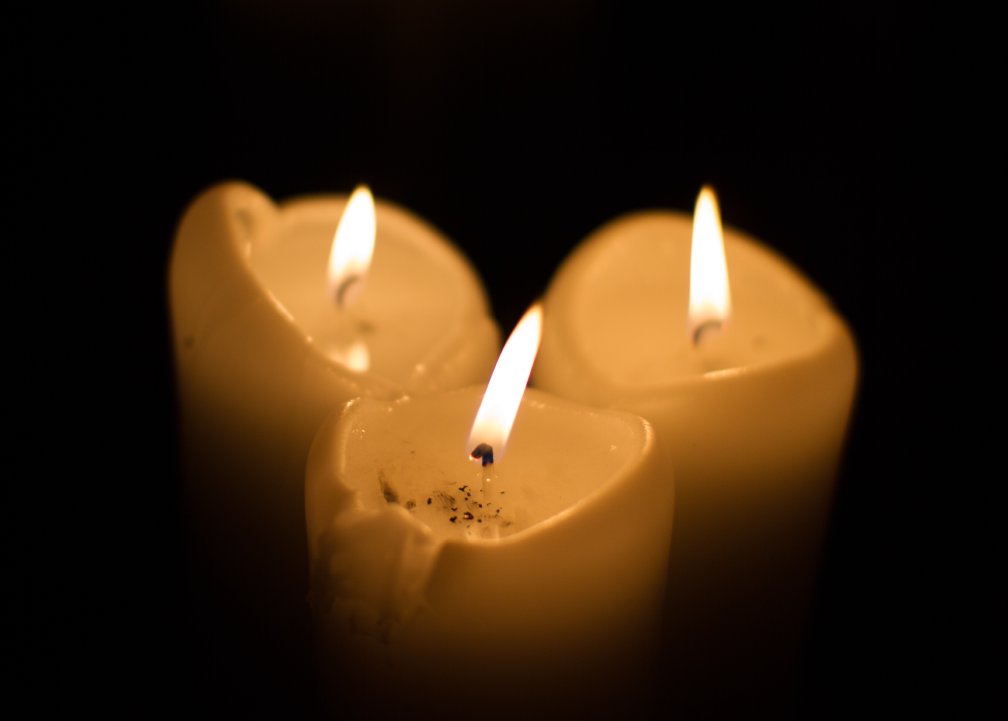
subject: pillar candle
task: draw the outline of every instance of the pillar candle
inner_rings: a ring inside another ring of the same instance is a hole
[[[594,710],[639,707],[648,671],[648,654],[657,641],[673,501],[667,459],[647,422],[631,414],[592,409],[531,390],[521,402],[504,456],[500,442],[493,442],[492,464],[474,463],[470,446],[483,436],[477,431],[465,442],[483,393],[483,387],[395,401],[357,400],[332,416],[320,430],[309,459],[306,492],[313,602],[328,691],[336,708],[349,717],[463,712],[483,718],[563,712],[581,716]]]
[[[834,478],[855,388],[857,361],[852,335],[822,293],[786,260],[742,232],[729,229],[723,241],[731,293],[724,298],[728,316],[721,327],[704,330],[702,312],[689,322],[691,217],[674,211],[635,212],[608,223],[579,245],[554,276],[544,300],[548,321],[533,381],[537,387],[578,402],[637,413],[651,421],[671,451],[676,474],[675,528],[671,551],[666,641],[670,701],[679,711],[716,714],[719,703],[735,713],[745,708],[775,709],[786,702],[806,616]]]
[[[327,273],[332,241],[347,202],[346,196],[332,195],[296,199],[279,205],[248,183],[227,182],[208,189],[187,208],[177,232],[170,267],[170,300],[178,390],[183,468],[195,556],[201,567],[201,606],[220,610],[209,619],[206,639],[226,646],[222,655],[262,660],[261,688],[267,688],[277,666],[293,667],[299,639],[307,640],[307,577],[304,514],[304,469],[309,446],[324,416],[353,397],[393,398],[464,386],[485,379],[496,358],[499,336],[477,274],[450,242],[424,221],[393,203],[378,201],[372,224],[376,229],[373,262],[352,303],[340,305]],[[248,693],[260,693],[252,681]],[[230,624],[233,635],[220,632]]]

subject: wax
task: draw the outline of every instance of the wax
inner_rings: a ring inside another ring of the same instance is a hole
[[[731,314],[724,326],[693,341],[688,329],[691,218],[681,213],[654,211],[627,215],[601,228],[577,248],[557,272],[544,298],[546,321],[541,351],[533,376],[534,386],[580,402],[637,413],[651,421],[672,452],[677,488],[674,534],[671,551],[666,645],[672,706],[680,712],[717,713],[718,703],[734,713],[746,708],[776,711],[785,703],[798,654],[834,479],[855,388],[857,356],[850,332],[820,292],[791,265],[756,241],[734,230],[726,232],[725,249],[731,287]]]
[[[419,394],[485,381],[496,358],[500,338],[475,271],[450,243],[424,221],[391,203],[378,201],[374,260],[354,304],[339,308],[326,279],[330,246],[347,198],[335,195],[298,199],[278,205],[251,185],[230,181],[207,190],[188,207],[177,233],[170,267],[170,297],[179,404],[183,469],[195,557],[201,569],[200,606],[219,610],[206,621],[205,638],[222,646],[220,656],[260,659],[259,683],[245,679],[251,695],[269,687],[278,665],[293,669],[300,645],[308,647],[307,577],[304,514],[304,468],[309,446],[322,420],[332,409],[355,397],[395,398],[405,393]]]
[[[522,402],[506,454],[489,471],[471,460],[465,441],[483,391],[482,387],[392,402],[359,400],[332,416],[320,430],[310,456],[306,480],[306,507],[312,570],[312,598],[328,687],[343,712],[372,716],[383,710],[422,712],[468,709],[481,717],[543,712],[548,708],[584,713],[600,702],[635,708],[646,680],[662,604],[673,501],[668,460],[647,422],[629,414],[589,409],[531,390]]]

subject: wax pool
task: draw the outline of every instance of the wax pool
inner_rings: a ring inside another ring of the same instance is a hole
[[[463,256],[429,224],[391,203],[378,201],[374,260],[357,302],[344,309],[336,307],[325,276],[331,241],[346,202],[345,196],[317,196],[278,204],[248,184],[231,182],[208,189],[186,210],[176,236],[170,271],[170,294],[186,495],[203,608],[213,609],[204,622],[203,636],[220,647],[227,662],[256,664],[235,694],[268,694],[276,678],[312,675],[285,672],[308,657],[307,573],[304,516],[304,469],[309,446],[323,418],[332,409],[355,397],[395,398],[406,392],[417,394],[486,381],[498,352],[499,337],[478,278]],[[286,689],[275,703],[284,708],[300,690]]]
[[[854,392],[857,362],[852,336],[822,294],[788,263],[756,241],[729,229],[725,241],[733,314],[722,330],[706,333],[695,346],[687,330],[691,217],[673,212],[633,213],[606,225],[581,244],[557,272],[543,300],[547,322],[532,382],[538,387],[575,401],[634,412],[650,420],[671,451],[676,474],[675,530],[671,547],[666,647],[675,708],[686,713],[716,711],[718,702],[735,703],[728,711],[774,707],[785,700],[798,653],[835,474]]]
[[[312,565],[312,598],[328,687],[339,704],[355,703],[360,714],[380,708],[427,711],[468,704],[482,716],[525,707],[531,702],[582,709],[589,700],[612,700],[642,685],[657,637],[672,511],[668,462],[646,421],[628,414],[591,410],[531,390],[523,401],[505,456],[492,467],[492,482],[484,489],[488,470],[469,460],[465,440],[482,395],[482,388],[391,402],[359,400],[321,428],[310,457],[306,483],[307,518]]]

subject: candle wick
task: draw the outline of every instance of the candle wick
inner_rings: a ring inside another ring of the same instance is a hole
[[[351,287],[352,287],[362,279],[362,276],[358,274],[348,276],[340,283],[335,292],[335,299],[338,307],[343,308],[345,305],[347,298],[347,294]]]
[[[722,329],[722,322],[719,320],[708,320],[698,325],[692,335],[692,341],[695,346],[699,346],[703,338]]]
[[[481,461],[482,468],[494,463],[493,449],[491,445],[486,443],[480,443],[470,454],[472,459]]]
[[[471,453],[472,460],[481,460],[480,480],[482,503],[478,503],[480,519],[480,523],[487,521],[488,525],[483,528],[483,536],[487,538],[496,539],[500,537],[500,532],[498,520],[501,508],[500,502],[493,504],[494,498],[492,492],[495,479],[495,467],[493,463],[493,449],[491,445],[486,443],[480,443]],[[497,505],[496,514],[491,514],[491,505]]]

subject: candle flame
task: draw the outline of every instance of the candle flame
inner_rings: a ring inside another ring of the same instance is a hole
[[[688,333],[695,343],[706,327],[719,327],[727,322],[731,314],[731,302],[722,228],[716,196],[710,186],[703,186],[696,201],[692,234],[688,322]]]
[[[494,457],[499,460],[503,454],[538,350],[542,332],[543,313],[541,305],[537,303],[526,312],[509,337],[501,352],[473,424],[467,444],[467,454],[482,443],[490,446]]]
[[[376,227],[374,200],[367,185],[358,185],[350,196],[335,233],[328,264],[328,288],[330,295],[338,306],[345,307],[354,302],[363,288],[374,250]]]

